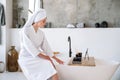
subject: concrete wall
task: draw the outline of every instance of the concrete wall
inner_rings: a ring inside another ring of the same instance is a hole
[[[48,20],[46,21],[51,22],[52,22],[52,27],[66,27],[67,24],[71,23],[73,24],[82,22],[86,23],[86,27],[96,27],[93,25],[97,22],[101,23],[103,21],[107,21],[109,23],[109,27],[120,27],[120,9],[119,11],[120,5],[120,0],[43,0],[43,7],[47,10]],[[25,11],[20,13],[21,17],[24,17],[26,20],[28,16],[27,17],[28,1],[30,0],[13,0],[14,4],[14,5],[18,4],[18,7],[20,7],[22,6],[24,10]],[[16,19],[12,19],[15,21],[16,21]],[[15,8],[17,7],[13,7]]]
[[[89,27],[94,27],[94,24],[97,22],[101,23],[101,22],[105,20],[108,21],[110,27],[120,27],[120,9],[119,11],[120,5],[120,0],[58,0],[60,1],[56,0],[44,0],[44,6],[47,11],[48,15],[48,21],[52,22],[53,23],[53,27],[64,27],[69,23],[77,23],[82,22],[86,23],[86,26]]]
[[[77,12],[76,14],[77,10],[77,6],[76,1],[78,0],[44,0],[44,8],[46,9],[47,13],[48,20],[46,21],[51,22],[52,22],[52,27],[65,27],[67,24],[72,23],[76,23],[77,21]]]
[[[28,18],[28,10],[29,0],[13,0],[13,16],[14,14],[13,19],[13,25],[14,27],[18,27],[19,25],[23,26],[23,20],[21,19],[23,19],[27,20]],[[18,24],[18,25],[17,26],[17,24]]]
[[[109,22],[109,26],[112,27],[120,27],[120,9],[119,11],[120,5],[120,0],[78,0],[78,22],[86,22],[87,24],[87,26],[94,26],[94,23],[98,22],[102,23],[101,22],[105,20]]]

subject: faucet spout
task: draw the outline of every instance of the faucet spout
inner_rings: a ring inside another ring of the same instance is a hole
[[[71,40],[70,36],[68,36],[69,48],[69,57],[73,56],[72,55],[71,44]]]

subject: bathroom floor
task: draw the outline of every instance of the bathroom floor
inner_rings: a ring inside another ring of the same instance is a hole
[[[27,80],[25,76],[24,76],[22,72],[3,72],[5,73],[0,73],[0,80]]]

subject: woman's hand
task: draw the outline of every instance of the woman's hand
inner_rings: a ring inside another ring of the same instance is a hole
[[[56,60],[59,64],[63,64],[65,63],[61,60],[57,58]]]
[[[54,58],[56,61],[57,62],[60,64],[64,64],[64,62],[56,57],[55,56],[51,57]]]
[[[42,53],[41,52],[38,56],[47,60],[51,61],[50,57],[46,55],[45,55]]]
[[[50,57],[45,55],[44,58],[47,60],[52,61]]]
[[[54,67],[55,69],[55,66],[52,60],[49,56],[45,56],[47,57],[45,59],[49,60],[52,64]]]
[[[52,60],[49,56],[43,54],[39,54],[38,56],[47,60],[51,62],[55,69],[55,66]]]

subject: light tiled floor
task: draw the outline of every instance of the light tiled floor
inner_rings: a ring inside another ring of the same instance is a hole
[[[22,72],[3,72],[5,73],[0,73],[0,80],[27,80],[25,76],[24,76]]]

